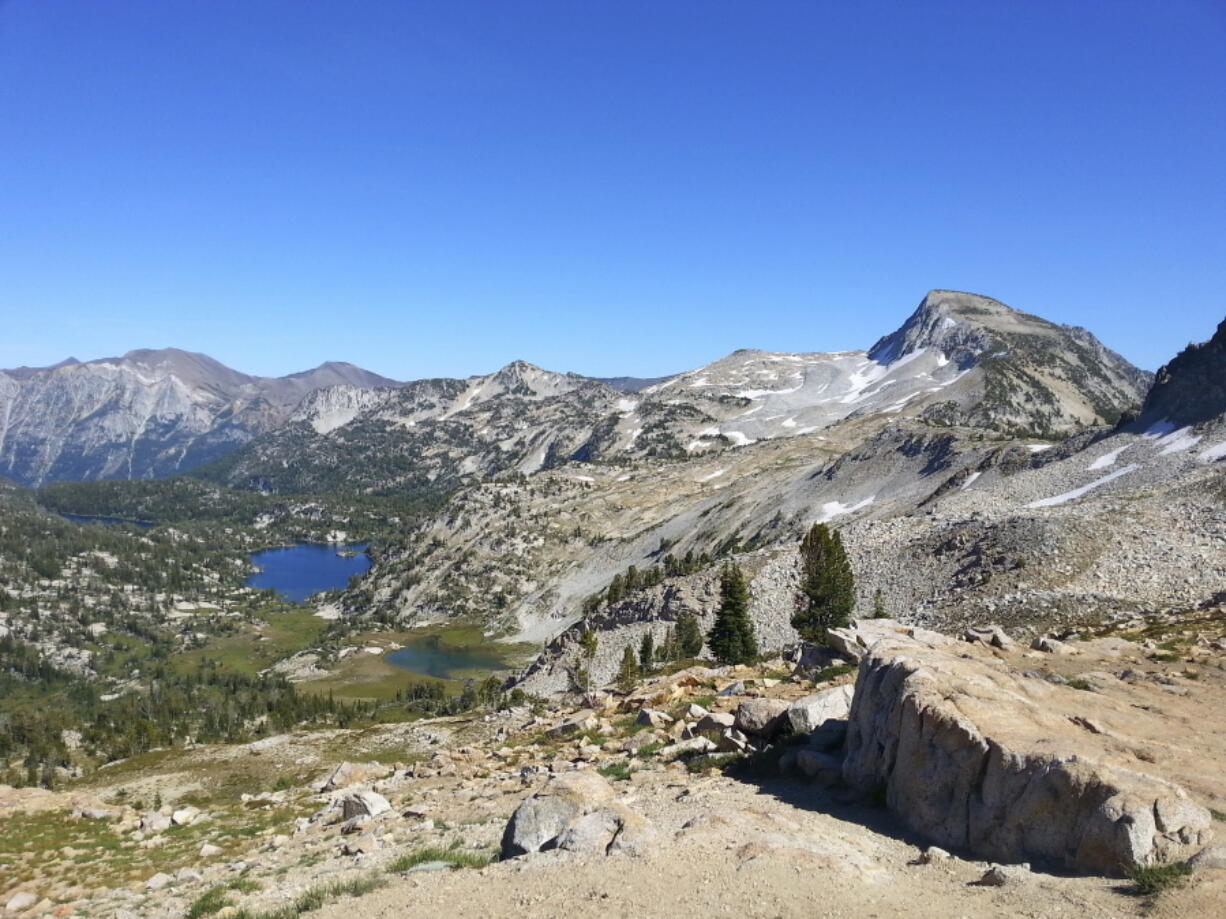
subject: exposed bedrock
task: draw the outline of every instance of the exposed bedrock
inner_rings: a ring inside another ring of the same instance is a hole
[[[1008,672],[990,650],[965,644],[934,643],[900,634],[878,639],[863,654],[849,719],[843,779],[863,791],[884,790],[886,803],[913,830],[937,844],[1001,862],[1030,862],[1079,871],[1120,875],[1140,866],[1189,856],[1210,837],[1211,815],[1180,787],[1139,769],[1147,764],[1130,755],[1118,731],[1138,715],[1122,702]]]

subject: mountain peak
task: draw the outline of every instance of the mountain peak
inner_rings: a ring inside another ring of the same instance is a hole
[[[986,350],[990,342],[985,326],[996,325],[992,321],[1022,315],[1004,304],[985,296],[963,292],[937,289],[929,292],[901,328],[877,341],[868,352],[871,359],[881,364],[889,364],[909,354],[928,348],[936,348],[960,365],[969,366]]]

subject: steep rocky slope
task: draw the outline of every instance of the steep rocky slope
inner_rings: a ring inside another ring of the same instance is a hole
[[[366,388],[398,385],[347,363],[326,363],[315,369],[280,378],[259,378],[239,373],[204,355],[172,349],[132,351],[122,357],[85,362],[69,361],[53,367],[0,371],[0,473],[24,484],[38,485],[45,481],[156,477],[187,470],[227,452],[282,423],[304,396],[317,389],[342,384]]]
[[[1140,420],[1143,427],[1164,422],[1177,426],[1194,425],[1226,412],[1226,320],[1222,321],[1210,341],[1190,345],[1159,371],[1145,401]]]

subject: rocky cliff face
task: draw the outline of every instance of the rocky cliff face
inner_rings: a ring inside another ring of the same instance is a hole
[[[1159,370],[1143,407],[1141,421],[1146,426],[1164,421],[1179,426],[1199,424],[1226,412],[1226,320],[1222,320],[1211,340],[1198,344],[1190,345],[1171,361]]]
[[[37,485],[45,481],[156,477],[190,469],[217,457],[280,425],[304,396],[321,387],[342,384],[367,388],[395,383],[348,364],[329,363],[306,372],[275,379],[253,377],[239,373],[203,355],[168,349],[132,351],[120,358],[0,372],[0,473],[24,484]]]

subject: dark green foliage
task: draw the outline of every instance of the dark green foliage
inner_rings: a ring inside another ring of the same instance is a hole
[[[1140,896],[1154,896],[1184,885],[1193,872],[1192,867],[1186,862],[1181,861],[1168,864],[1140,867],[1133,872],[1131,893]]]
[[[749,663],[757,658],[758,652],[753,626],[748,614],[749,602],[748,587],[741,568],[729,562],[721,572],[721,605],[714,624],[706,640],[715,659],[723,664]]]
[[[617,679],[618,688],[625,692],[631,691],[639,679],[640,673],[638,662],[632,647],[628,644],[624,649]]]
[[[704,640],[698,618],[694,614],[686,612],[680,615],[676,624],[675,633],[677,652],[673,659],[698,657],[702,652]]]
[[[877,588],[874,593],[873,598],[873,618],[881,619],[882,618],[888,618],[888,614],[886,610],[881,590]]]
[[[649,673],[653,670],[655,661],[655,649],[653,636],[651,632],[647,632],[643,637],[640,644],[639,657],[639,664],[642,672]]]
[[[27,783],[46,783],[54,768],[70,764],[62,733],[70,728],[82,732],[82,750],[107,762],[193,739],[203,743],[243,742],[306,725],[324,724],[345,727],[374,714],[371,704],[338,702],[329,697],[301,694],[283,677],[269,674],[254,677],[222,672],[206,665],[187,675],[176,675],[154,660],[145,665],[145,691],[130,692],[105,703],[96,684],[48,665],[31,647],[7,637],[0,640],[0,697],[5,700],[5,711],[0,716],[0,760],[24,756]]]
[[[801,587],[805,599],[803,608],[792,616],[792,625],[805,640],[824,642],[826,629],[846,627],[854,608],[854,578],[840,535],[823,524],[815,524],[801,541],[800,552],[802,566]]]

